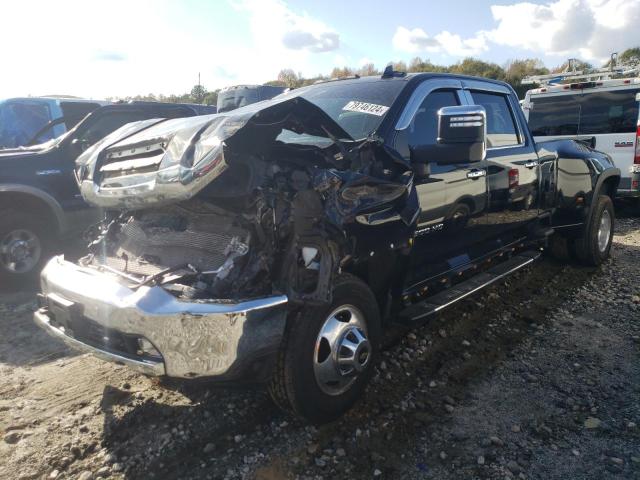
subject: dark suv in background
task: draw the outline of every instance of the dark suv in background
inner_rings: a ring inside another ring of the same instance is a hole
[[[128,123],[155,118],[173,118],[194,116],[198,114],[194,106],[145,102],[135,103],[115,104],[96,108],[71,130],[55,139],[33,146],[0,150],[0,285],[27,277],[40,270],[44,262],[56,249],[61,239],[77,236],[90,224],[99,219],[99,212],[85,203],[80,194],[74,173],[75,159],[82,153],[102,138]],[[48,136],[58,122],[49,122],[47,127],[40,129],[40,135]],[[61,117],[60,122],[64,123],[67,117]],[[73,110],[71,121],[76,121]]]

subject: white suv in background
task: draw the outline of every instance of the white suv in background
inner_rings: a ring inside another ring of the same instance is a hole
[[[640,91],[640,78],[627,78],[584,82],[546,86],[528,91],[522,104],[523,109],[533,135],[537,141],[569,138],[586,140],[595,148],[610,155],[622,174],[617,196],[635,199],[640,207],[640,131],[639,115]]]

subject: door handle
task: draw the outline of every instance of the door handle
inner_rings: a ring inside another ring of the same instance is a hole
[[[477,179],[486,175],[486,171],[482,169],[478,170],[472,170],[468,172],[467,173],[467,178],[476,179]]]
[[[539,162],[537,161],[529,161],[523,164],[527,168],[531,169],[538,166],[539,164]]]

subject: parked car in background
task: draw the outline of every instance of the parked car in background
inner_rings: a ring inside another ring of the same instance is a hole
[[[42,143],[60,136],[72,128],[89,113],[103,105],[107,106],[108,102],[65,97],[30,97],[26,98],[13,98],[0,100],[0,148],[13,148],[30,144]]]
[[[276,404],[315,423],[333,420],[354,404],[370,379],[380,351],[381,329],[395,322],[413,325],[534,262],[548,242],[564,242],[579,261],[597,266],[610,255],[615,217],[611,201],[621,175],[608,156],[574,140],[534,142],[513,89],[503,82],[448,74],[407,74],[387,69],[382,76],[340,79],[297,89],[263,102],[217,116],[133,123],[101,141],[77,159],[81,195],[89,202],[108,211],[100,227],[93,229],[90,253],[75,263],[57,256],[42,270],[42,293],[35,321],[51,334],[76,348],[154,375],[184,378],[204,377],[222,382],[266,381]]]
[[[264,100],[270,99],[284,92],[288,89],[284,87],[265,85],[239,85],[224,88],[218,93],[217,102],[217,111],[220,113],[233,110],[237,108]]]
[[[622,173],[620,185],[617,191],[618,198],[631,200],[640,206],[640,131],[639,115],[640,93],[640,78],[624,78],[618,79],[576,82],[568,84],[550,85],[528,91],[523,102],[523,108],[531,130],[536,140],[577,139],[584,141],[598,150],[609,154]]]
[[[0,150],[0,283],[22,279],[38,272],[48,256],[54,252],[60,239],[79,235],[89,225],[99,219],[99,212],[85,203],[80,194],[74,172],[75,160],[78,156],[107,135],[126,124],[156,118],[174,118],[195,116],[198,112],[190,105],[147,102],[135,102],[103,106],[94,110],[72,129],[58,138],[39,145]]]

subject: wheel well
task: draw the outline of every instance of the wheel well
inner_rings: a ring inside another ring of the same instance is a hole
[[[603,181],[602,185],[598,194],[605,194],[609,196],[612,200],[614,199],[616,190],[620,180],[620,177],[616,176],[611,176]]]
[[[460,198],[454,203],[453,203],[448,212],[445,218],[450,219],[458,206],[461,205],[466,205],[469,209],[471,214],[473,214],[475,207],[475,203],[473,199],[469,196],[465,196]]]
[[[397,279],[390,277],[390,273],[397,269],[397,263],[404,261],[396,254],[389,254],[375,256],[375,261],[372,260],[363,262],[355,266],[345,268],[344,271],[362,280],[371,290],[377,301],[382,319],[390,306],[390,297],[394,284]]]
[[[464,204],[468,206],[471,211],[472,212],[473,212],[475,208],[475,204],[472,198],[468,197],[464,197],[460,199],[459,199],[457,203],[460,204]]]
[[[45,201],[31,194],[19,192],[0,192],[0,209],[8,208],[20,212],[27,212],[38,216],[43,219],[47,227],[54,229],[59,234],[61,226],[52,207]]]

